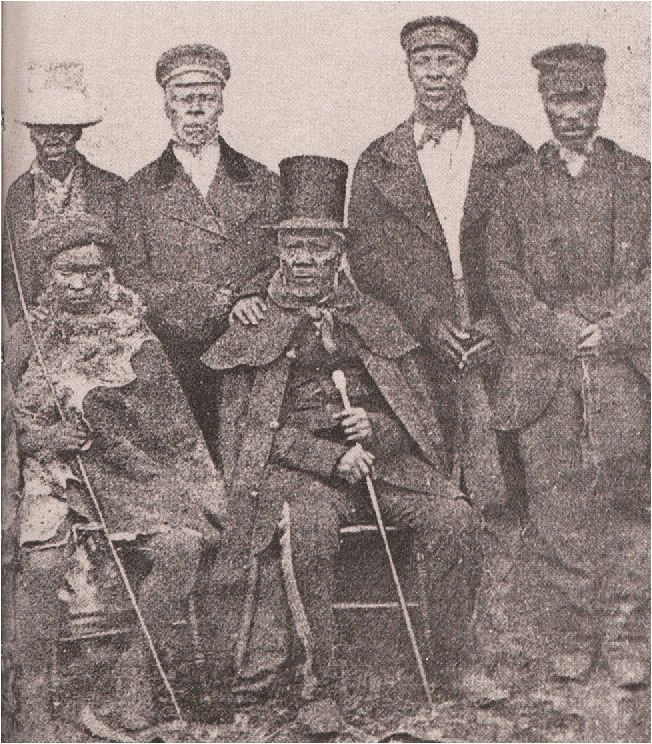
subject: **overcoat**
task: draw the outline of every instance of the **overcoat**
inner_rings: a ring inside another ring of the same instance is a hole
[[[24,238],[35,217],[34,175],[28,171],[11,184],[7,194],[4,211],[2,248],[2,287],[3,305],[10,325],[22,316],[8,244],[8,229],[11,235],[25,298],[28,305],[35,304],[39,293],[43,288],[41,284],[44,268],[40,257]],[[112,229],[116,229],[119,197],[126,183],[123,178],[93,165],[82,155],[77,153],[77,167],[81,169],[83,182],[84,210],[105,220]]]
[[[504,358],[495,400],[495,426],[505,430],[525,427],[543,413],[557,389],[562,361],[574,358],[580,329],[598,320],[604,336],[604,347],[609,355],[628,360],[639,373],[649,379],[650,349],[649,307],[650,299],[650,163],[622,149],[612,140],[597,138],[590,159],[602,178],[595,188],[607,194],[607,213],[600,216],[609,237],[605,244],[597,238],[581,250],[565,250],[567,241],[577,239],[573,215],[556,215],[546,195],[547,176],[554,166],[555,149],[548,145],[510,171],[497,195],[488,234],[489,285],[511,331],[511,339]]]
[[[263,550],[269,542],[280,519],[283,500],[290,496],[278,491],[278,479],[267,476],[268,460],[276,433],[283,426],[279,420],[284,396],[295,352],[292,347],[293,333],[305,315],[300,311],[293,311],[270,304],[269,312],[259,326],[233,325],[202,358],[206,364],[224,372],[220,441],[227,493],[224,544],[231,549],[233,563],[246,558],[249,550],[255,554]],[[404,331],[392,311],[370,298],[361,296],[358,308],[350,312],[333,311],[333,315],[359,338],[359,358],[420,453],[419,458],[404,452],[387,462],[377,462],[377,480],[391,486],[428,493],[448,493],[454,490],[437,471],[442,468],[442,439],[429,391],[415,358],[416,344]],[[313,477],[329,482],[331,466],[320,466],[318,453],[311,457],[309,441],[298,441],[287,450],[296,449],[296,460],[311,458]]]
[[[393,308],[410,334],[419,340],[427,341],[426,319],[433,317],[454,320],[455,312],[452,271],[445,237],[418,160],[411,118],[371,144],[359,159],[353,178],[348,220],[352,238],[347,251],[354,276],[362,291],[387,303]],[[493,195],[505,171],[525,157],[532,150],[521,137],[511,130],[492,124],[474,112],[470,113],[475,136],[475,149],[461,227],[461,260],[467,284],[472,322],[488,317],[495,325],[499,314],[487,288],[485,259],[486,231]]]
[[[205,200],[176,157],[171,143],[159,158],[136,173],[129,181],[120,206],[120,219],[123,243],[116,256],[116,271],[119,282],[139,293],[148,308],[147,322],[167,349],[177,347],[182,355],[187,348],[196,356],[210,345],[226,327],[224,310],[217,296],[219,289],[232,288],[235,295],[253,276],[266,269],[274,255],[275,243],[271,234],[261,226],[278,220],[279,177],[264,166],[235,151],[220,137],[220,162]]]

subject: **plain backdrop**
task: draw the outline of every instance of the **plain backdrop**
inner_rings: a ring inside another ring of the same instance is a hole
[[[154,72],[157,58],[166,48],[189,42],[209,42],[226,52],[233,71],[225,92],[225,112],[220,124],[224,138],[235,148],[275,169],[283,156],[317,154],[342,158],[352,168],[363,149],[374,139],[395,127],[411,113],[413,97],[399,40],[400,29],[409,20],[429,14],[448,14],[468,24],[479,35],[479,52],[468,73],[467,88],[471,105],[493,122],[514,128],[536,147],[551,136],[537,91],[537,75],[529,63],[533,53],[550,45],[575,41],[601,45],[607,50],[607,92],[601,120],[601,132],[633,152],[650,157],[650,3],[644,2],[147,2],[3,2],[2,7],[3,196],[10,183],[29,166],[34,154],[26,129],[14,121],[16,102],[26,89],[26,69],[30,62],[82,60],[89,89],[102,100],[106,112],[103,122],[85,131],[79,147],[95,164],[127,177],[162,153],[170,134]]]

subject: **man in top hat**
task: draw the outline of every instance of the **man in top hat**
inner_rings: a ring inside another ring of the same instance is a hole
[[[407,58],[408,75],[415,91],[415,108],[408,120],[370,145],[360,157],[354,173],[349,211],[350,242],[349,257],[354,277],[363,291],[391,305],[408,331],[423,345],[451,465],[471,496],[480,508],[506,498],[497,449],[501,450],[512,495],[518,492],[515,440],[507,434],[497,440],[488,426],[489,413],[487,397],[496,374],[504,330],[499,312],[488,290],[485,271],[486,233],[490,200],[504,172],[527,156],[531,149],[514,131],[494,125],[469,108],[464,86],[467,69],[479,49],[476,33],[458,21],[447,17],[426,17],[406,24],[399,37]]]
[[[415,358],[416,345],[389,308],[359,292],[351,280],[343,248],[343,218],[348,166],[339,160],[303,155],[280,162],[284,213],[276,228],[280,263],[267,288],[268,313],[257,325],[236,321],[202,358],[209,366],[224,373],[220,437],[227,489],[227,508],[221,553],[215,576],[222,633],[228,632],[228,617],[241,619],[236,657],[238,691],[261,690],[288,665],[288,634],[277,630],[288,610],[302,647],[301,694],[304,699],[333,698],[337,681],[336,628],[332,605],[339,526],[370,515],[365,476],[373,473],[384,518],[413,532],[417,550],[425,556],[426,616],[439,648],[430,662],[442,675],[432,679],[439,684],[464,659],[480,566],[476,516],[459,491],[439,472],[443,446],[436,416]],[[345,373],[352,408],[346,412],[332,376],[336,369]],[[242,619],[242,602],[226,589],[245,577],[249,580],[247,610]]]
[[[36,222],[54,216],[78,212],[88,212],[106,220],[111,226],[115,225],[118,197],[125,183],[121,177],[92,165],[76,148],[84,128],[98,124],[102,118],[99,108],[88,95],[84,84],[82,64],[77,62],[64,62],[31,69],[30,88],[22,103],[17,119],[29,129],[37,154],[29,170],[12,183],[7,194],[3,227],[2,281],[3,303],[9,323],[13,324],[21,315],[20,306],[9,245],[11,239],[27,303],[33,304],[42,289],[43,267],[40,254],[29,251],[26,234]]]
[[[615,142],[597,135],[599,115],[605,92],[604,49],[570,43],[536,53],[531,62],[539,73],[539,88],[553,136],[536,154],[511,170],[498,196],[488,231],[490,288],[512,332],[497,393],[496,424],[504,430],[518,429],[526,471],[530,513],[539,541],[523,570],[537,581],[545,607],[532,613],[543,622],[539,637],[548,642],[554,676],[582,680],[602,656],[616,685],[632,689],[648,680],[649,604],[649,328],[650,162],[621,149]]]
[[[223,91],[232,71],[224,53],[206,44],[190,44],[167,50],[156,63],[156,80],[163,89],[166,113],[174,134],[163,155],[130,178],[121,209],[121,223],[126,243],[117,260],[120,281],[140,293],[148,308],[148,324],[162,342],[201,427],[210,442],[215,438],[220,377],[200,363],[200,356],[228,325],[228,313],[251,278],[266,268],[273,253],[270,239],[261,226],[278,218],[278,177],[262,165],[233,150],[219,134],[219,118],[223,111]],[[242,317],[257,317],[261,301],[249,298],[234,311]]]
[[[159,342],[144,323],[142,303],[134,293],[117,284],[109,268],[117,240],[106,224],[87,214],[44,221],[34,238],[46,264],[44,291],[31,319],[40,357],[24,321],[13,325],[4,367],[15,389],[15,412],[22,484],[17,521],[20,567],[16,579],[15,616],[17,649],[20,661],[21,734],[26,741],[59,741],[53,728],[50,672],[51,644],[55,639],[114,630],[122,625],[131,608],[99,526],[100,519],[76,461],[80,455],[112,538],[122,546],[120,554],[139,577],[136,590],[139,606],[168,675],[174,672],[177,695],[181,680],[196,676],[191,664],[197,655],[190,632],[193,622],[191,603],[201,555],[220,538],[215,526],[223,506],[223,486],[182,391]],[[141,729],[156,718],[154,664],[139,627],[110,675],[91,674],[95,684],[85,690],[89,707],[103,707],[115,725]],[[87,663],[97,661],[89,640]],[[60,416],[52,392],[56,393],[65,421]],[[88,725],[93,716],[86,710],[83,721]]]

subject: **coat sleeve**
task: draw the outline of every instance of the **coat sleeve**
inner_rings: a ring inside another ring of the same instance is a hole
[[[521,228],[514,209],[508,184],[504,182],[499,189],[488,226],[487,239],[488,280],[491,291],[515,340],[523,340],[527,345],[529,351],[562,355],[571,358],[575,355],[579,334],[588,324],[586,320],[571,312],[555,310],[539,298],[527,270]]]
[[[326,480],[331,477],[339,459],[349,450],[348,446],[317,437],[304,429],[285,425],[275,436],[270,458],[271,463],[292,469],[310,473]]]

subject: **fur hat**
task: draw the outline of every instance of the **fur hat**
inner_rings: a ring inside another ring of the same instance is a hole
[[[84,72],[82,63],[74,61],[54,62],[44,66],[32,64],[28,69],[28,88],[19,105],[16,120],[25,125],[65,125],[86,127],[96,124],[102,119],[101,107],[89,97],[84,81]]]
[[[28,233],[27,239],[34,247],[37,252],[48,262],[61,252],[76,247],[94,244],[100,247],[109,254],[109,260],[117,246],[117,238],[105,221],[98,217],[85,213],[80,212],[57,217],[51,217],[36,223],[33,230]]]

